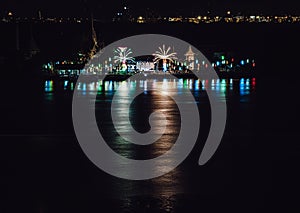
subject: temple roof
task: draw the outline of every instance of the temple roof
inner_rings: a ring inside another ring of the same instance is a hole
[[[186,56],[190,55],[194,55],[196,54],[192,51],[192,47],[190,45],[189,48],[186,54],[184,55]]]

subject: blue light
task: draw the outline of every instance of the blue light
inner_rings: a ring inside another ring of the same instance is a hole
[[[201,85],[202,83],[202,90],[205,90],[205,80],[202,80]]]
[[[240,80],[240,85],[244,85],[244,78],[243,78],[241,79]]]
[[[245,63],[245,61],[243,59],[241,62],[241,65],[244,65]]]
[[[216,63],[217,66],[220,66],[220,62],[218,60]]]
[[[195,83],[195,91],[199,91],[199,82],[200,84],[199,80],[196,80]]]

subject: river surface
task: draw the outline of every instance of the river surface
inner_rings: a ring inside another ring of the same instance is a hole
[[[76,87],[81,94],[97,93],[95,109],[99,129],[107,143],[114,151],[123,156],[134,159],[150,159],[161,155],[168,151],[176,141],[180,127],[180,113],[176,104],[164,91],[145,91],[132,102],[130,109],[130,120],[133,127],[140,132],[146,132],[150,130],[148,116],[154,111],[159,110],[163,112],[168,121],[165,134],[154,144],[142,147],[128,143],[118,135],[111,118],[111,102],[118,87],[127,82],[108,81],[76,84],[69,81],[43,81],[43,91],[34,93],[32,88],[25,83],[14,85],[25,89],[17,97],[1,103],[2,112],[6,110],[2,118],[1,139],[5,144],[2,156],[5,162],[2,183],[7,192],[4,197],[8,199],[3,208],[12,212],[22,210],[30,212],[102,212],[106,209],[111,212],[216,212],[223,210],[250,212],[262,207],[263,200],[261,195],[257,192],[259,188],[256,175],[253,171],[257,160],[253,159],[252,152],[256,135],[255,127],[256,119],[256,87],[257,81],[254,77],[245,79],[223,79],[204,81],[192,79],[166,80],[160,82],[145,80],[128,82],[132,89],[152,85],[163,85],[170,92],[188,88],[194,96],[201,120],[201,126],[198,139],[194,148],[186,160],[174,170],[160,177],[143,181],[134,181],[117,178],[107,174],[95,166],[85,155],[81,149],[74,133],[72,122],[72,98],[73,92]],[[206,92],[208,88],[215,93],[220,102],[227,102],[227,123],[224,135],[219,148],[211,160],[204,166],[198,166],[198,160],[207,136],[210,124],[210,104]],[[125,133],[132,129],[126,122],[121,128]],[[130,96],[130,91],[123,91],[121,95],[124,100]],[[116,112],[122,112],[124,107],[122,104],[117,104]],[[252,205],[243,209],[251,199]],[[27,85],[30,92],[30,97],[26,92]],[[14,205],[15,201],[21,205]]]

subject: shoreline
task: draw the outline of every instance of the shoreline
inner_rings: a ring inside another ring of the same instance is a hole
[[[106,75],[82,75],[81,78],[82,81],[96,81],[100,80],[107,81],[124,81],[133,76],[135,75],[108,74]],[[180,79],[200,79],[194,74],[190,74],[184,73],[186,74],[151,74],[139,75],[141,76],[141,80],[144,79],[144,80],[149,79],[162,79],[175,78],[173,77]],[[254,72],[250,72],[252,73],[217,73],[218,77],[221,79],[234,79],[251,78],[255,78],[256,76]],[[44,80],[62,80],[77,81],[79,77],[70,77],[50,76],[44,76]],[[208,75],[206,76],[204,72],[204,79],[201,80],[210,79],[212,78]]]

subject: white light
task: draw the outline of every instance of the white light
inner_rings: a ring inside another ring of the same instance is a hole
[[[131,61],[134,62],[134,58],[129,56],[131,53],[132,55],[132,53],[131,49],[129,49],[126,47],[118,47],[114,52],[118,55],[114,56],[115,61],[113,62],[118,63],[122,63],[127,61]]]
[[[165,45],[163,45],[162,49],[160,46],[159,49],[161,51],[157,51],[152,55],[155,56],[154,61],[155,63],[159,61],[160,60],[170,60],[172,62],[177,59],[176,56],[177,53],[175,52],[169,53],[171,49],[171,47],[168,47],[168,49],[165,48]]]

